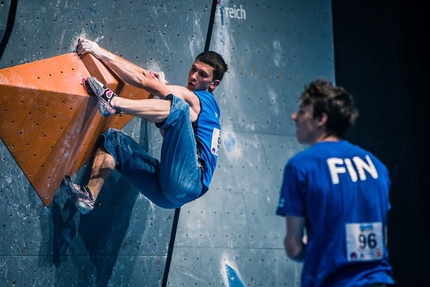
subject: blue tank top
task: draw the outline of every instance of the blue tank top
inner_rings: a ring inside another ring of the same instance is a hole
[[[219,121],[220,117],[220,109],[214,97],[210,92],[204,91],[194,91],[194,92],[200,100],[201,110],[197,119],[197,120],[192,123],[196,139],[197,151],[201,163],[203,167],[203,177],[202,182],[204,186],[203,193],[207,191],[217,164],[218,152],[221,139],[221,129]]]

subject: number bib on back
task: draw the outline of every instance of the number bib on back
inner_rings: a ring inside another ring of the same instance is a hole
[[[346,235],[347,257],[348,261],[369,261],[381,259],[383,256],[383,230],[381,222],[375,222],[373,223],[354,223],[346,224]]]

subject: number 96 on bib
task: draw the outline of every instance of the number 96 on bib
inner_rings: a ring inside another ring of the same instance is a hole
[[[354,223],[346,224],[346,238],[347,254],[346,254],[348,261],[369,261],[378,260],[383,257],[383,232],[382,223],[378,222],[374,222],[372,223]]]

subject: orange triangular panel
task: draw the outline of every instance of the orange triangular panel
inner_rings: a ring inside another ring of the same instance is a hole
[[[147,92],[124,83],[121,79],[91,55],[87,54],[82,59],[75,53],[62,55],[0,70],[0,136],[16,161],[46,206],[49,205],[64,176],[73,174],[87,162],[90,158],[99,135],[110,127],[121,129],[131,120],[131,116],[118,115],[107,118],[101,117],[97,109],[97,98],[87,93],[81,84],[81,80],[90,76],[95,76],[108,87],[122,97],[143,99],[149,96]]]

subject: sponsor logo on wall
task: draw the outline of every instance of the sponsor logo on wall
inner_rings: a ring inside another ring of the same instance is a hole
[[[231,6],[228,2],[226,6],[226,1],[220,0],[222,1],[217,1],[217,6],[216,15],[217,17],[221,17],[222,20],[229,19],[233,19],[246,20],[246,12],[244,8],[243,10],[243,5],[241,4],[238,5],[234,4]]]

